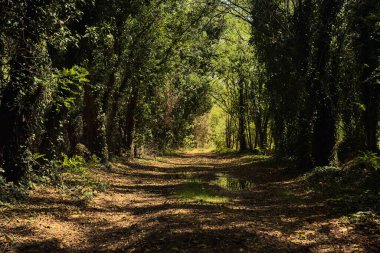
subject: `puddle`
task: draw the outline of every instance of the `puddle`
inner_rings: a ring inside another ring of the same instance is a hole
[[[179,197],[183,199],[193,200],[211,203],[225,203],[229,202],[229,198],[221,195],[217,193],[212,189],[210,188],[208,184],[205,183],[200,180],[191,180],[181,186],[181,189],[175,194]]]
[[[208,177],[199,175],[195,175],[192,173],[182,174],[187,178],[187,182],[181,185],[180,189],[176,192],[176,196],[177,196],[183,199],[193,200],[211,203],[226,203],[230,201],[228,196],[223,195],[223,192],[217,191],[214,186],[218,186],[226,190],[235,192],[244,191],[248,191],[253,189],[255,185],[252,181],[231,177],[230,175],[219,173],[221,174],[216,174],[216,179],[210,174],[207,175],[211,177]],[[214,180],[210,179],[213,178]]]
[[[217,174],[217,179],[211,183],[217,185],[222,188],[231,191],[240,191],[251,190],[255,186],[253,182],[251,181],[232,177],[225,174]]]

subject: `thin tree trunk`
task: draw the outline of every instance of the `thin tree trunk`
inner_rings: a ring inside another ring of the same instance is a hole
[[[247,127],[248,143],[249,149],[252,150],[253,148],[252,138],[252,134],[249,120],[247,118]]]
[[[232,145],[231,134],[231,118],[227,113],[226,122],[226,137],[225,135],[226,141],[226,146],[227,148],[231,148],[232,147],[231,143]]]
[[[83,120],[83,142],[89,150],[93,153],[97,153],[97,148],[96,144],[97,132],[98,127],[97,126],[97,115],[98,113],[96,100],[95,95],[94,95],[90,85],[86,83],[84,90],[84,97]]]
[[[245,136],[245,110],[244,91],[244,85],[243,80],[240,80],[239,83],[239,106],[238,113],[239,129],[238,133],[239,137],[239,151],[242,152],[246,151],[247,149],[247,144]]]
[[[268,115],[266,115],[263,121],[263,124],[261,128],[261,132],[260,137],[261,135],[260,142],[260,148],[264,150],[265,148],[266,150],[267,145],[267,141],[268,125]]]
[[[139,90],[138,86],[134,86],[133,88],[127,108],[125,131],[125,141],[126,141],[125,145],[127,156],[131,157],[133,156],[132,147],[133,142],[134,138],[134,134],[136,122],[135,116],[137,105],[138,100]]]

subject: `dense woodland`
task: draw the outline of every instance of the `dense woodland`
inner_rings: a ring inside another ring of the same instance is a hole
[[[301,170],[344,162],[365,151],[378,152],[379,110],[380,3],[375,0],[294,1],[282,0],[203,1],[199,0],[177,1],[139,1],[56,0],[20,1],[2,0],[0,11],[0,53],[1,57],[0,86],[0,159],[5,178],[10,181],[19,181],[31,172],[38,174],[40,169],[65,154],[70,156],[76,153],[96,155],[104,162],[121,155],[134,156],[142,152],[160,152],[185,146],[204,145],[211,142],[222,148],[234,148],[244,151],[270,152],[281,158],[290,158],[296,160]],[[219,112],[206,116],[215,105],[219,108]],[[35,161],[37,156],[45,161]]]
[[[0,0],[0,252],[59,252],[66,247],[69,252],[379,252],[380,224],[379,212],[380,170],[380,0]],[[190,153],[192,149],[214,151],[202,153]],[[41,225],[45,222],[50,230],[46,232]],[[93,199],[92,205],[79,201]],[[55,244],[61,235],[63,245]],[[182,199],[196,201],[189,204]]]

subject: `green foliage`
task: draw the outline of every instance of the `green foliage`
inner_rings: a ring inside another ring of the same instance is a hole
[[[349,164],[346,169],[346,177],[348,181],[347,183],[351,183],[353,187],[368,190],[376,194],[380,192],[380,186],[378,182],[380,181],[380,160],[379,156],[371,152],[363,152],[358,157],[353,160],[352,164]]]
[[[237,150],[229,148],[224,148],[226,147],[218,148],[219,147],[215,148],[214,152],[215,152],[222,155],[230,155],[232,156],[237,155],[239,154]]]
[[[370,152],[361,152],[358,157],[357,157],[353,160],[354,166],[365,170],[372,170],[379,171],[380,169],[380,158],[376,153]]]
[[[36,182],[68,184],[67,175],[80,185],[74,192],[86,199],[92,196],[91,189],[97,185],[85,185],[91,180],[91,167],[120,155],[133,155],[145,150],[158,153],[183,147],[199,147],[212,141],[219,151],[231,151],[239,147],[241,151],[251,150],[261,155],[274,147],[278,158],[297,159],[299,168],[319,167],[306,176],[308,184],[322,191],[335,190],[349,191],[355,189],[377,192],[379,168],[378,148],[379,90],[379,1],[308,1],[257,0],[239,1],[237,5],[224,1],[178,1],[144,0],[86,1],[82,0],[18,1],[2,1],[0,12],[0,165],[3,169],[2,185],[4,193],[24,180],[29,188]],[[364,152],[346,168],[322,167],[329,164],[339,164],[335,157],[341,158],[345,163],[361,150],[374,152]],[[71,156],[79,146],[83,148],[83,156]]]
[[[325,166],[334,162],[337,142],[342,141],[339,157],[345,162],[360,150],[370,150],[374,152],[378,149],[377,142],[378,127],[379,89],[376,83],[376,70],[379,65],[379,31],[378,27],[380,4],[377,0],[361,1],[310,1],[288,2],[273,0],[264,1],[252,0],[249,7],[251,11],[252,36],[251,41],[258,61],[262,65],[270,99],[271,134],[274,140],[277,155],[296,158],[299,167],[310,168],[317,166]]]
[[[63,172],[67,172],[76,174],[80,175],[84,175],[89,172],[85,166],[86,162],[84,158],[80,156],[76,155],[70,158],[66,155],[67,154],[62,153],[61,167],[63,171]]]
[[[92,155],[91,156],[88,162],[87,163],[88,166],[92,167],[97,166],[101,164],[101,159],[94,154]]]
[[[379,157],[372,153],[363,153],[343,168],[335,167],[320,167],[316,168],[311,172],[306,174],[305,178],[307,182],[314,190],[324,192],[340,192],[344,191],[353,192],[357,191],[362,192],[368,191],[377,194],[380,190],[378,183],[380,179],[379,161]]]
[[[196,147],[195,136],[192,134],[190,134],[186,136],[185,137],[183,141],[183,144],[182,144],[184,148],[188,148],[189,149],[194,148]]]
[[[5,178],[3,176],[4,171],[0,166],[0,207],[7,204],[24,199],[28,196],[28,191],[29,189],[27,185],[23,184],[17,184],[13,182],[7,182]]]
[[[358,227],[371,227],[375,228],[379,226],[380,226],[380,220],[378,216],[374,212],[370,211],[360,211],[353,214],[352,214],[348,217],[350,222]]]
[[[63,153],[62,154],[62,159],[55,164],[60,169],[56,172],[59,179],[58,182],[53,183],[58,186],[60,191],[65,194],[76,200],[86,202],[90,200],[96,196],[100,192],[105,191],[108,187],[108,183],[101,180],[99,178],[89,167],[95,167],[99,164],[99,160],[96,156],[92,156],[91,160],[87,164],[83,157],[76,155],[70,157]]]
[[[64,109],[69,110],[76,104],[77,100],[83,93],[83,84],[90,82],[87,78],[88,74],[89,74],[87,70],[77,66],[75,66],[69,69],[64,69],[61,71],[57,71],[54,76],[56,80],[57,85],[55,95],[55,100],[52,102],[57,106],[56,110],[60,110]]]
[[[314,189],[318,191],[324,192],[327,191],[335,190],[339,191],[343,178],[344,172],[342,168],[327,166],[325,167],[319,167],[315,168],[312,172],[306,174],[305,177],[308,184]]]

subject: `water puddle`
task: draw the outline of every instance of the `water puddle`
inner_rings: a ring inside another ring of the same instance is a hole
[[[242,191],[251,190],[255,186],[253,182],[251,181],[239,178],[235,178],[225,174],[216,174],[217,178],[216,180],[212,182],[212,184],[217,185],[222,188],[231,191]]]
[[[248,191],[253,189],[255,185],[252,181],[246,180],[239,178],[232,177],[227,174],[221,174],[223,173],[216,174],[216,179],[212,174],[204,175],[196,175],[192,173],[187,173],[183,175],[187,180],[180,188],[176,193],[177,196],[183,199],[199,201],[211,203],[226,203],[230,201],[230,197],[225,196],[225,192],[218,191],[215,187],[216,186],[229,191],[235,192]]]

